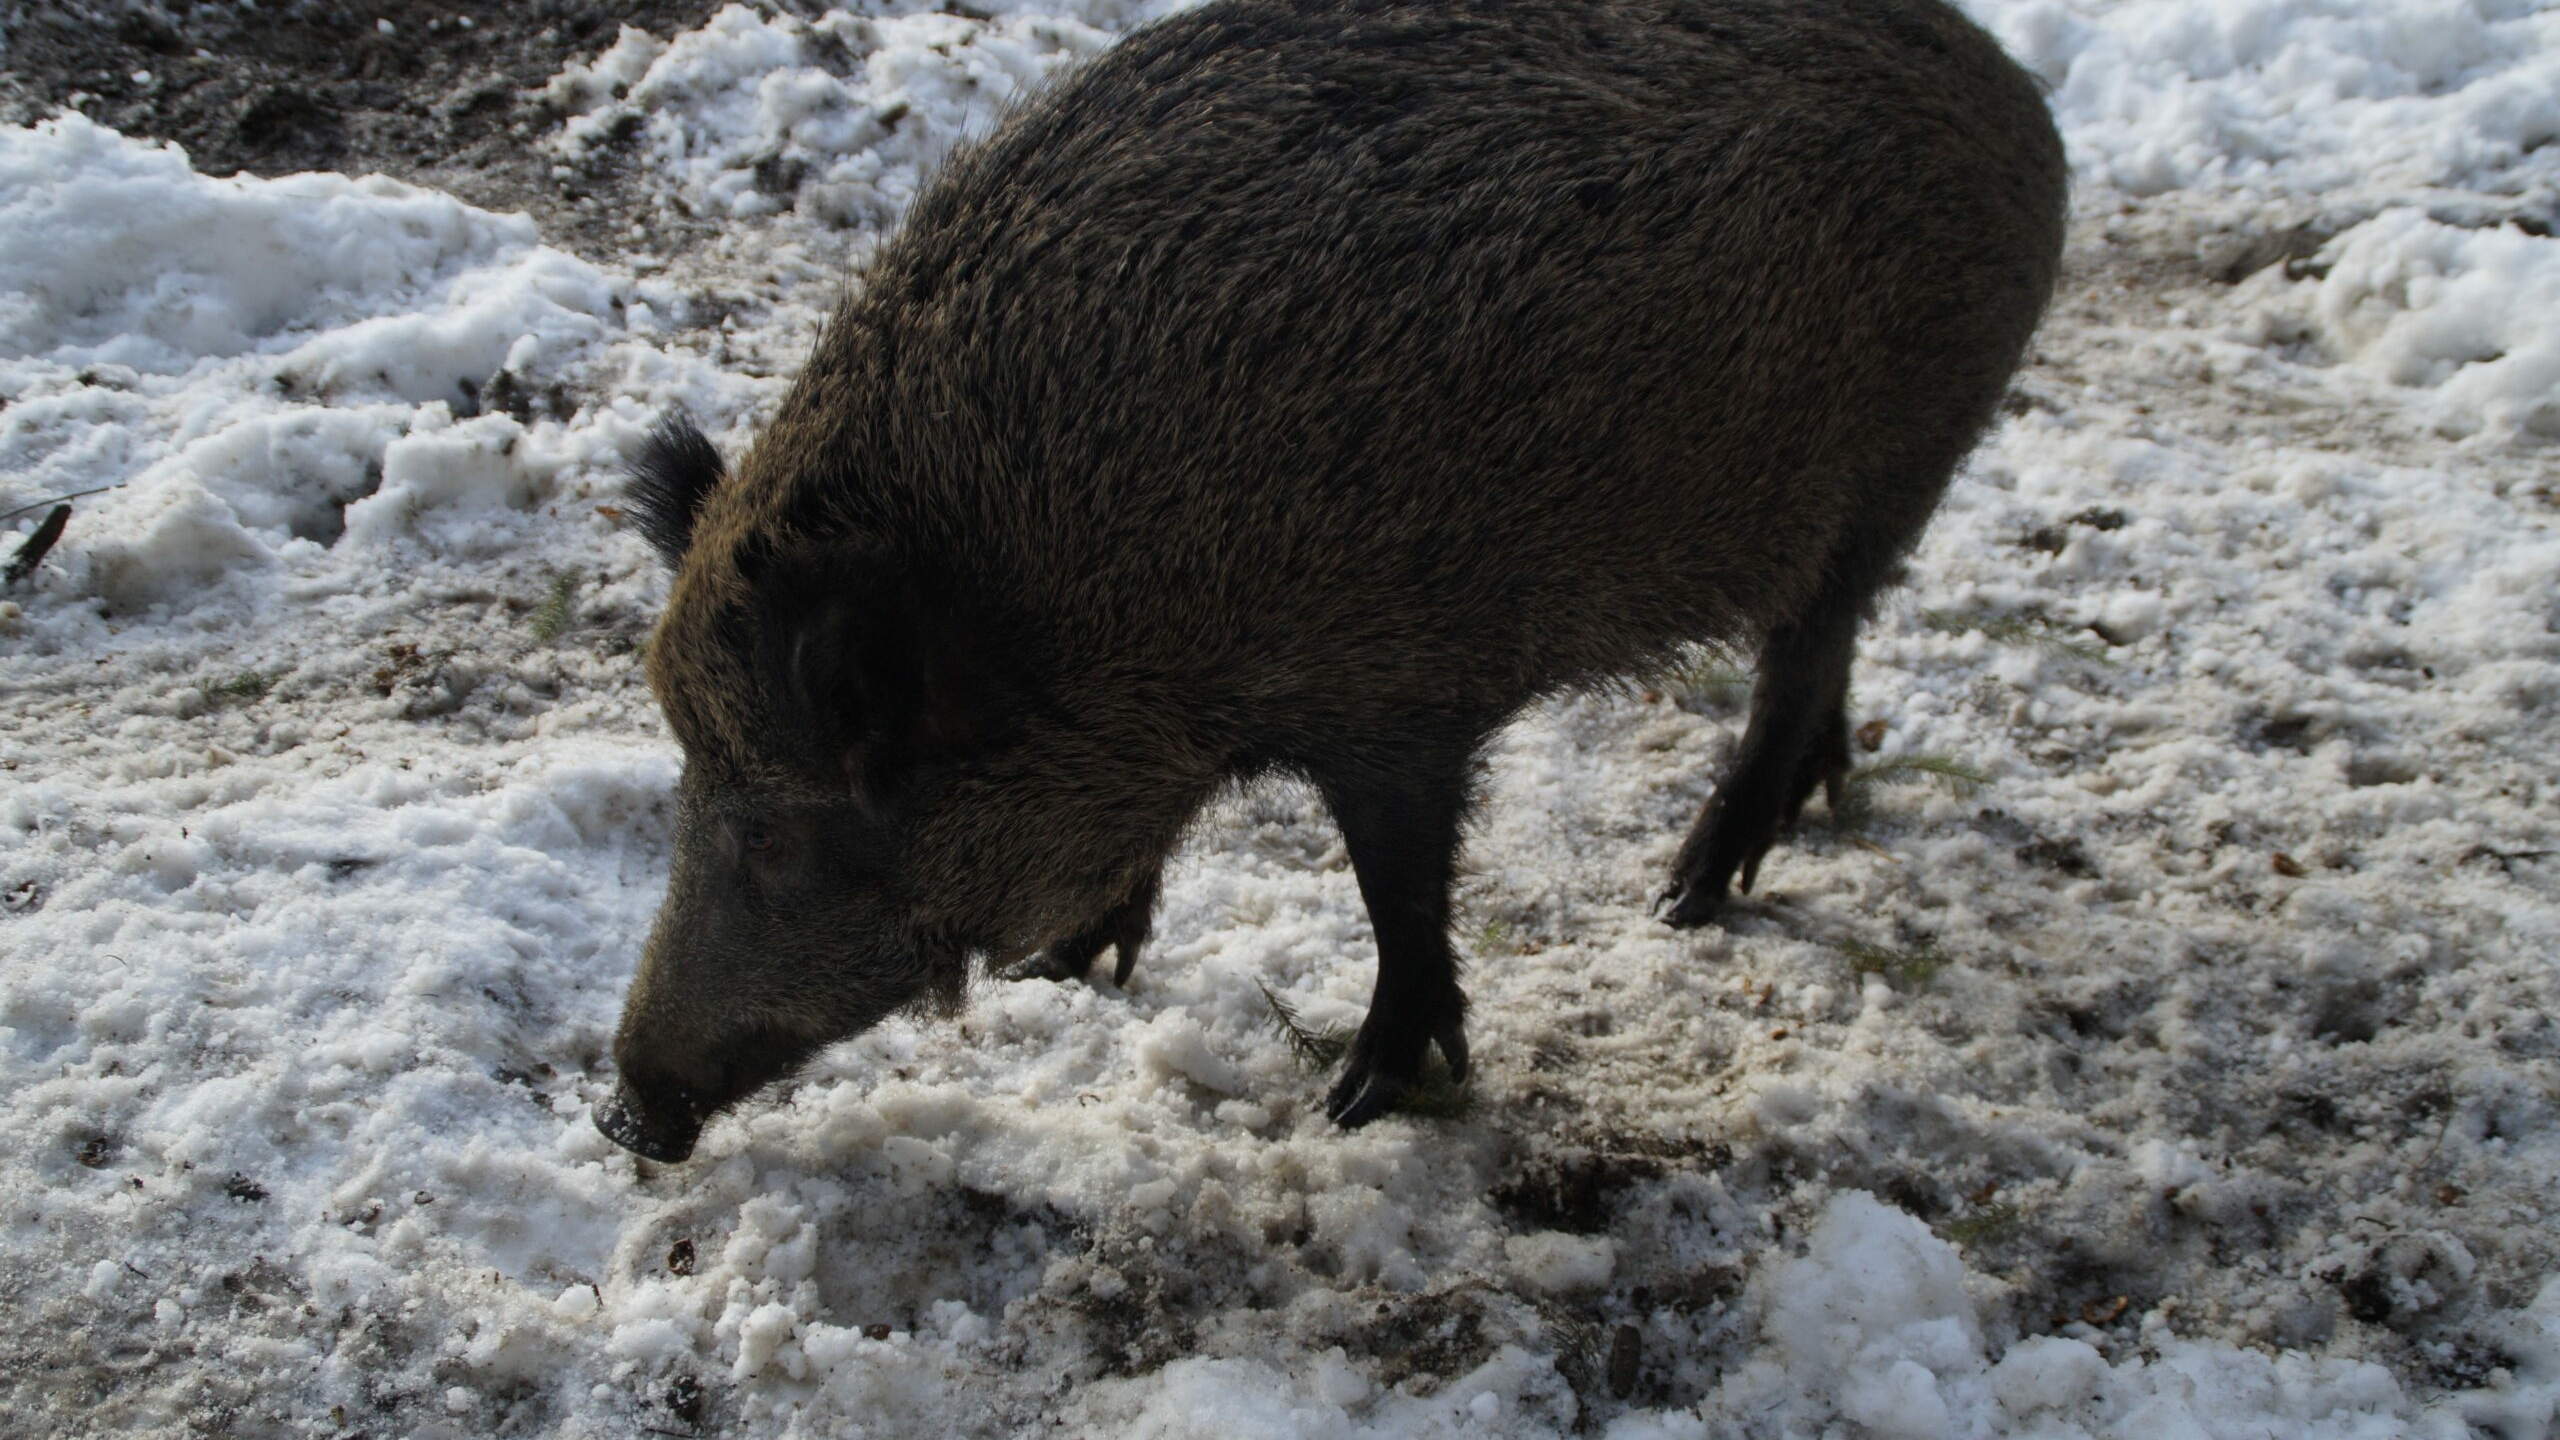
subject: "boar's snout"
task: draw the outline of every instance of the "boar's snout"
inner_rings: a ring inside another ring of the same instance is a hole
[[[613,1095],[593,1114],[597,1129],[614,1143],[645,1158],[670,1163],[687,1160],[710,1112],[696,1092],[680,1083],[635,1081],[628,1073],[618,1081]]]
[[[751,1023],[728,1029],[700,1016],[677,1020],[648,992],[645,968],[643,982],[612,1047],[618,1082],[611,1097],[594,1112],[597,1128],[612,1141],[646,1158],[673,1163],[688,1158],[702,1130],[714,1118],[753,1093],[795,1071],[817,1048],[822,1037],[767,1023]]]

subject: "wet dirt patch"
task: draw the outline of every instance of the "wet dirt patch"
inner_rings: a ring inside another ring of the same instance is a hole
[[[23,124],[71,110],[127,135],[178,143],[202,174],[377,173],[447,191],[483,209],[530,212],[552,242],[592,259],[628,252],[636,218],[659,248],[678,248],[706,228],[648,202],[627,153],[603,150],[572,169],[538,142],[560,124],[539,102],[539,91],[554,74],[609,47],[625,24],[663,35],[698,26],[719,7],[716,0],[641,0],[610,6],[558,1],[433,0],[249,9],[178,1],[140,10],[94,3],[42,6],[5,25],[7,73],[0,76],[0,123]]]

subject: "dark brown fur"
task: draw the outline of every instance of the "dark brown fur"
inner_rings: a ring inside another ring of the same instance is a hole
[[[730,478],[680,429],[644,465],[652,533],[680,566],[649,672],[688,759],[675,885],[626,1012],[609,1133],[647,1153],[682,1154],[703,1117],[918,994],[955,995],[972,954],[1073,974],[1115,944],[1124,974],[1146,932],[1161,862],[1204,801],[1239,778],[1280,769],[1312,778],[1340,822],[1380,939],[1380,985],[1331,1110],[1356,1124],[1391,1106],[1435,1040],[1464,1073],[1463,1006],[1446,935],[1449,876],[1474,758],[1487,737],[1538,696],[1656,667],[1690,643],[1757,644],[1762,678],[1738,761],[1685,846],[1673,887],[1675,923],[1707,921],[1807,796],[1845,768],[1844,688],[1854,631],[1988,421],[2052,288],[2062,234],[2064,158],[2035,86],[1973,26],[1936,0],[1224,0],[1139,32],[949,164],[840,310],[778,415]]]

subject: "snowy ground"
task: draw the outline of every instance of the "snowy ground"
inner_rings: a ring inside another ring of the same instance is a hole
[[[1132,989],[988,982],[959,1023],[886,1027],[709,1133],[689,1165],[636,1162],[587,1123],[617,1006],[663,879],[674,755],[633,663],[664,582],[618,514],[619,456],[670,405],[737,444],[776,397],[840,275],[953,139],[1162,5],[1063,0],[941,14],[898,2],[808,18],[733,7],[680,34],[600,30],[534,94],[524,162],[577,196],[575,254],[535,222],[378,177],[205,178],[186,158],[70,116],[0,130],[0,509],[84,489],[61,547],[0,609],[0,1395],[33,1434],[1360,1436],[2548,1436],[2560,1396],[2560,775],[2560,13],[2524,0],[1974,0],[1973,10],[2050,82],[2081,176],[2070,276],[2008,418],[1961,483],[1856,672],[1875,759],[1952,756],[1987,783],[1875,782],[1855,827],[1808,826],[1726,931],[1675,935],[1644,912],[1737,727],[1729,684],[1565,702],[1526,717],[1501,747],[1465,890],[1479,1073],[1465,1114],[1333,1132],[1256,984],[1320,1022],[1356,1019],[1372,970],[1355,884],[1319,808],[1286,787],[1239,796],[1184,851]]]

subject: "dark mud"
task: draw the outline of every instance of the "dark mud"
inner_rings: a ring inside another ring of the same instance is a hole
[[[244,6],[183,0],[136,4],[83,0],[0,9],[0,123],[25,123],[73,109],[127,135],[178,143],[201,173],[275,175],[315,170],[384,175],[443,190],[484,209],[529,212],[552,243],[596,259],[629,251],[634,218],[647,222],[652,245],[680,245],[702,226],[652,202],[630,155],[607,149],[572,169],[539,142],[561,122],[541,104],[540,91],[553,74],[604,51],[627,24],[664,36],[699,26],[721,0],[635,0],[609,5],[566,0],[382,0],[378,3]]]

